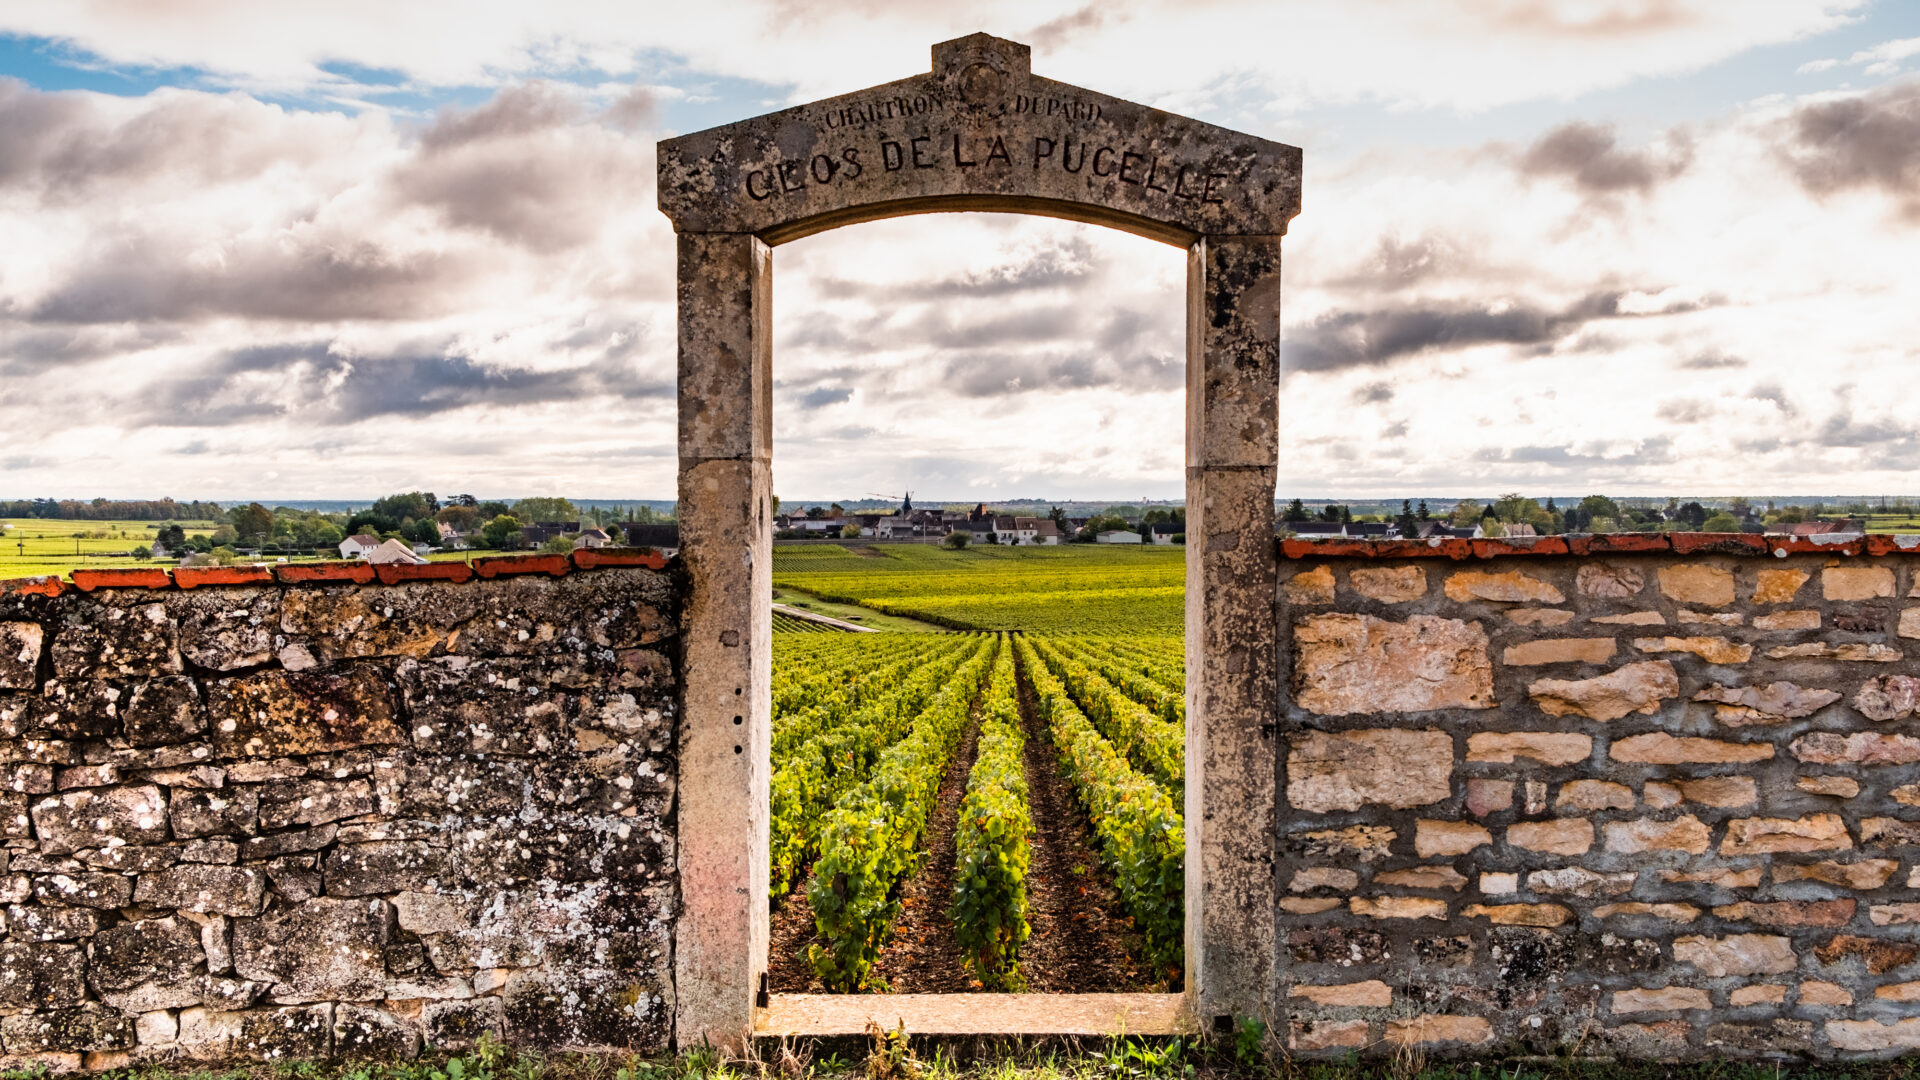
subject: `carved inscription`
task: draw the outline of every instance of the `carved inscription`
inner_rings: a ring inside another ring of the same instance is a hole
[[[1009,145],[1003,135],[966,135],[954,133],[874,140],[864,145],[844,145],[837,151],[816,152],[810,160],[786,160],[768,168],[749,170],[742,181],[747,196],[756,202],[803,191],[809,186],[852,182],[876,168],[889,173],[909,169],[1059,169],[1072,174],[1088,173],[1161,193],[1165,198],[1221,205],[1229,174],[1200,170],[1166,156],[1064,136],[1057,138],[1039,136]],[[1065,109],[1078,103],[1054,101]],[[833,115],[858,107],[848,106]]]

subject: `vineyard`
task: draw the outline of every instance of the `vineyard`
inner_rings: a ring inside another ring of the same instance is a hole
[[[773,903],[772,988],[785,992],[1095,991],[1178,987],[1182,968],[1184,829],[1184,696],[1179,552],[951,552],[899,547],[879,556],[812,547],[776,555],[774,579],[780,588],[960,628],[950,633],[825,633],[796,619],[776,623],[773,707],[770,899]]]

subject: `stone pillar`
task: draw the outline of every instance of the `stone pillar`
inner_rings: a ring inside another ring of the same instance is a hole
[[[689,578],[683,629],[684,673],[680,720],[677,851],[681,891],[675,934],[675,1042],[683,1048],[709,1043],[738,1050],[751,1033],[756,988],[766,967],[768,922],[771,618],[770,249],[752,234],[696,234],[678,236],[679,516],[682,560]]]
[[[1189,999],[1203,1028],[1225,1017],[1256,1017],[1278,1024],[1275,873],[1278,687],[1277,554],[1274,531],[1280,326],[1280,236],[1205,236],[1190,246],[1188,261],[1186,640],[1186,974]]]

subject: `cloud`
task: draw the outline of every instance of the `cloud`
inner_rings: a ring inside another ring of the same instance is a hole
[[[1352,402],[1360,405],[1385,403],[1394,399],[1395,392],[1392,386],[1385,382],[1371,382],[1356,388],[1351,397]]]
[[[1852,188],[1875,188],[1894,199],[1908,223],[1920,223],[1920,79],[1912,79],[1851,97],[1814,102],[1797,108],[1787,119],[1786,160],[1802,187],[1817,197]]]
[[[835,404],[851,401],[853,390],[847,387],[819,387],[799,395],[798,402],[803,409],[812,410]]]
[[[466,408],[504,409],[609,396],[626,399],[671,398],[674,388],[664,380],[645,378],[633,371],[605,365],[551,370],[516,369],[488,365],[462,355],[352,356],[334,350],[327,342],[254,347],[233,351],[161,380],[147,390],[136,407],[146,425],[180,427],[220,427],[296,416],[344,425],[382,417],[423,417]]]
[[[1681,370],[1715,370],[1744,368],[1748,366],[1748,361],[1740,357],[1731,355],[1715,350],[1708,350],[1681,361],[1678,366]]]
[[[1698,399],[1676,398],[1661,402],[1655,410],[1655,415],[1663,419],[1682,424],[1697,424],[1713,416],[1715,411],[1710,403]]]
[[[1691,147],[1682,139],[1662,157],[1647,150],[1633,151],[1619,147],[1612,129],[1574,120],[1551,130],[1531,145],[1517,160],[1517,169],[1528,178],[1556,177],[1569,180],[1576,188],[1591,195],[1612,195],[1630,191],[1645,193],[1656,184],[1680,175],[1691,164]]]
[[[1786,417],[1795,417],[1799,415],[1799,409],[1778,382],[1766,382],[1755,386],[1746,394],[1749,400],[1769,403],[1776,407]]]
[[[1621,292],[1591,293],[1558,310],[1525,303],[1504,304],[1464,302],[1395,304],[1364,311],[1334,311],[1283,334],[1283,359],[1289,372],[1319,372],[1382,364],[1432,350],[1451,350],[1486,344],[1500,344],[1547,347],[1568,337],[1590,321],[1618,317]]]

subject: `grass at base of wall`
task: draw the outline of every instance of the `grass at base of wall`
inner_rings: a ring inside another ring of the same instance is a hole
[[[1245,1038],[1209,1043],[1186,1040],[1087,1039],[1064,1046],[1013,1048],[960,1062],[943,1049],[916,1050],[902,1034],[874,1031],[856,1054],[827,1054],[764,1040],[751,1059],[728,1059],[708,1050],[670,1056],[615,1054],[543,1054],[519,1052],[487,1037],[462,1054],[428,1053],[407,1061],[286,1061],[222,1067],[184,1061],[150,1063],[96,1073],[105,1080],[1206,1080],[1705,1080],[1920,1080],[1920,1057],[1872,1062],[1805,1064],[1710,1061],[1681,1063],[1629,1062],[1589,1059],[1536,1059],[1430,1062],[1404,1052],[1390,1057],[1304,1062],[1270,1056],[1267,1040]],[[0,1071],[0,1080],[48,1080],[55,1075],[37,1066]]]

